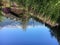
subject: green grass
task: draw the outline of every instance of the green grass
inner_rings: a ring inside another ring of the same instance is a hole
[[[59,19],[60,19],[60,13],[59,13],[60,12],[60,0],[11,0],[11,2],[16,2],[17,4],[22,5],[25,9],[27,9],[27,10],[33,10],[33,12],[37,13],[37,14],[42,14],[43,17],[49,17],[49,18],[52,22],[60,23],[60,20]],[[41,16],[41,15],[40,16]],[[48,18],[47,19],[48,19]]]

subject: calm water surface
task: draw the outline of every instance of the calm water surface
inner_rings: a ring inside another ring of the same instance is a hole
[[[26,22],[21,21],[23,22],[20,21],[16,21],[9,19],[5,19],[4,21],[0,22],[0,45],[59,45],[59,43],[56,37],[54,36],[52,36],[51,31],[50,29],[43,24],[39,22],[38,22],[31,18],[32,19],[30,19]]]

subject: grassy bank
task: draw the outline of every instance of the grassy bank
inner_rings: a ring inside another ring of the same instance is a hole
[[[27,12],[33,13],[33,15],[39,18],[40,19],[41,19],[45,22],[47,22],[53,25],[54,24],[55,26],[56,23],[60,24],[60,19],[59,21],[60,17],[60,12],[59,14],[60,10],[60,0],[10,0],[10,1],[13,5],[13,2],[15,2],[21,7],[26,8],[24,9],[28,11]],[[27,14],[27,16],[28,16],[28,15]]]
[[[51,22],[55,22],[60,23],[59,17],[60,19],[60,12],[59,14],[60,10],[60,0],[12,0],[15,1],[20,5],[21,5],[27,9],[29,11],[31,11],[35,13],[36,14],[39,14],[39,16],[41,16],[45,18],[47,19],[45,20],[50,20]],[[36,16],[37,16],[37,15],[36,15]]]

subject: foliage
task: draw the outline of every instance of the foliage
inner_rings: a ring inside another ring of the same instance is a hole
[[[44,14],[41,16],[46,17],[50,17],[48,18],[52,21],[58,22],[58,21],[60,17],[60,12],[59,14],[60,10],[60,0],[11,0],[11,2],[16,2],[20,5],[21,5],[29,10],[30,9],[31,10],[32,9],[35,13]]]

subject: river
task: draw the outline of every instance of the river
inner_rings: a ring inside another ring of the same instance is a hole
[[[26,19],[16,20],[8,18],[5,17],[3,22],[2,20],[0,23],[0,45],[59,45],[60,41],[59,38],[60,40],[59,35],[59,33],[57,33],[51,29],[49,27],[45,26],[46,25],[42,23],[38,21],[37,22],[34,18],[30,18],[25,20]]]

